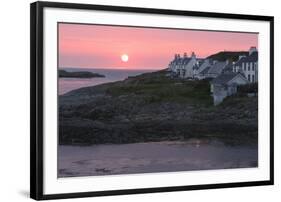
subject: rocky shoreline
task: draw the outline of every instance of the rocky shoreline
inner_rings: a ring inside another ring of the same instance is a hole
[[[258,106],[258,101],[257,97],[248,97],[244,95],[234,96],[228,98],[218,106],[213,106],[209,88],[209,81],[205,80],[197,81],[190,81],[178,79],[173,79],[166,76],[167,71],[160,71],[129,78],[123,81],[109,83],[91,87],[82,88],[68,93],[59,97],[59,143],[62,145],[72,145],[77,144],[84,145],[113,143],[114,144],[143,142],[172,141],[181,141],[193,138],[218,139],[230,145],[245,144],[257,144],[258,138],[258,128],[257,124],[258,116],[257,110]]]

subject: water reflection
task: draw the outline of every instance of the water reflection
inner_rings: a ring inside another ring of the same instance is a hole
[[[59,146],[59,169],[58,173],[59,177],[84,176],[118,174],[145,173],[183,171],[196,170],[217,169],[240,168],[257,167],[258,151],[255,146],[230,146],[218,141],[191,139],[190,141],[142,143],[114,145],[75,146]]]

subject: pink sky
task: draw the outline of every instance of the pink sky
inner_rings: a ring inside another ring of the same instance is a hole
[[[246,51],[252,46],[258,47],[258,34],[246,33],[219,32],[207,31],[185,30],[150,28],[122,27],[118,26],[85,25],[79,24],[59,24],[59,67],[98,68],[114,68],[137,69],[161,69],[166,68],[170,60],[173,59],[175,53],[179,53],[182,55],[185,51],[189,56],[193,50],[198,58],[203,58],[223,50],[230,51]],[[120,58],[122,54],[126,54],[130,57],[128,62],[123,62]]]

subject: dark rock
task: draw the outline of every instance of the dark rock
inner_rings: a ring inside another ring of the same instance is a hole
[[[200,81],[189,81],[181,80],[182,85],[173,85],[179,82],[177,78],[174,80],[166,77],[162,72],[137,77],[133,77],[121,82],[117,82],[79,89],[66,94],[59,97],[59,138],[60,144],[72,144],[76,142],[83,144],[120,143],[126,143],[171,140],[182,140],[192,138],[214,138],[219,139],[229,144],[257,144],[258,124],[258,112],[257,107],[258,101],[257,97],[228,97],[218,106],[214,107],[212,104],[212,99],[209,95],[209,86],[208,82]]]
[[[86,71],[79,71],[71,72],[64,70],[58,70],[59,76],[61,78],[87,78],[100,77],[104,77],[106,76],[96,73],[94,73]]]

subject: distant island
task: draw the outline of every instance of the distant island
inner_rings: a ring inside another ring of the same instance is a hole
[[[79,71],[71,72],[64,70],[59,70],[59,77],[62,78],[88,78],[101,77],[105,77],[104,75],[100,74],[87,71]]]

